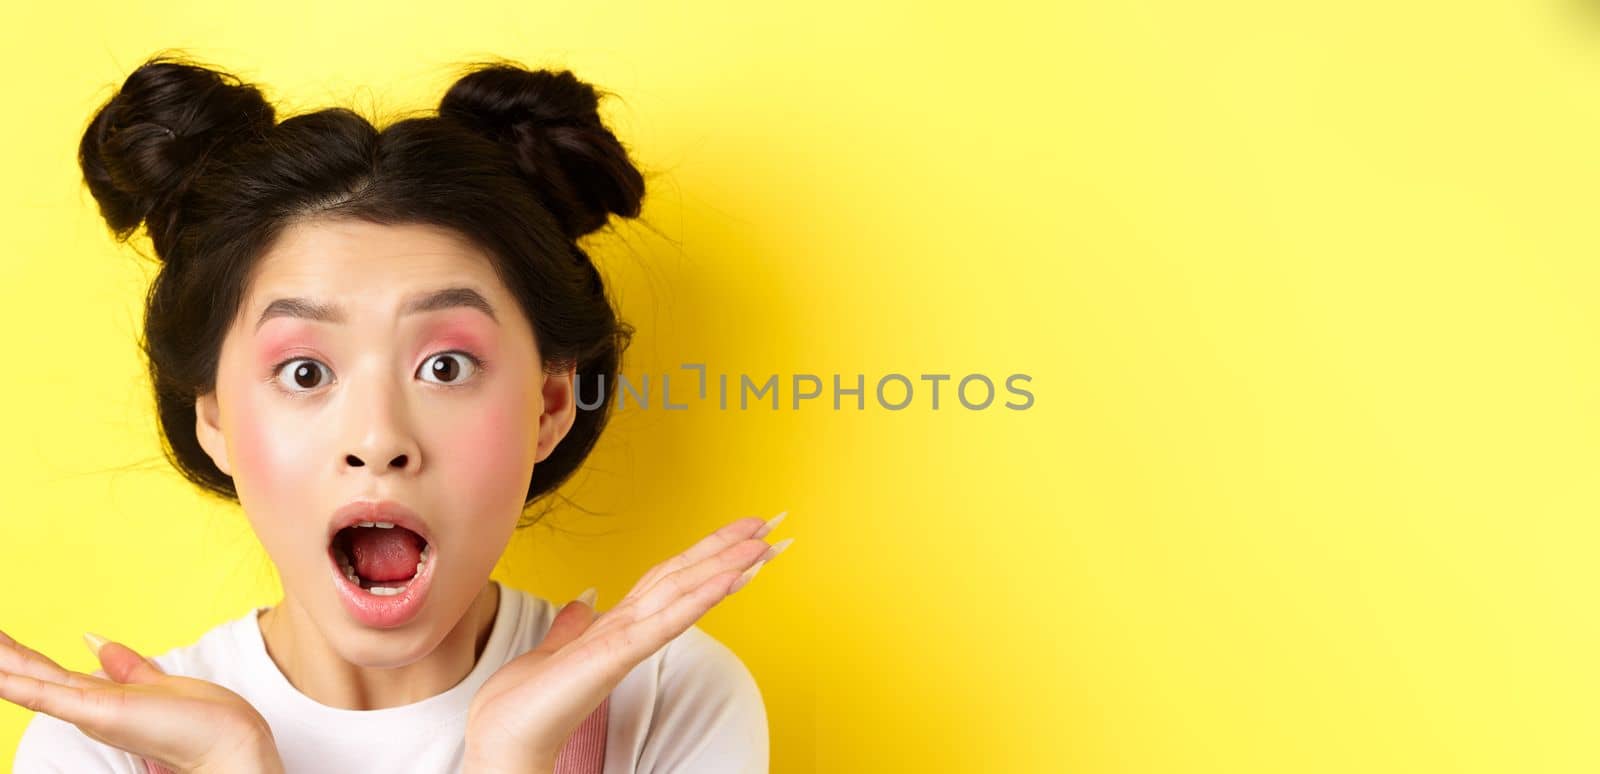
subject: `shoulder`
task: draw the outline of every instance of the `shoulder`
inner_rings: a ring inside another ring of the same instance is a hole
[[[71,774],[103,772],[114,774],[143,774],[145,768],[128,753],[93,740],[72,724],[43,713],[36,713],[25,728],[13,758],[12,771],[16,774]]]
[[[167,674],[180,675],[214,682],[237,692],[244,673],[254,665],[254,660],[249,657],[249,631],[244,627],[255,627],[257,611],[253,609],[247,614],[218,624],[205,632],[193,642],[150,657]]]
[[[677,699],[684,702],[705,701],[721,704],[743,703],[748,707],[762,708],[763,703],[759,688],[752,673],[732,649],[695,624],[664,647],[660,655],[660,681],[663,686],[672,686]]]
[[[734,651],[698,626],[692,626],[658,652],[654,710],[637,771],[676,772],[765,772],[768,766],[769,744],[767,717],[763,698],[754,676]]]

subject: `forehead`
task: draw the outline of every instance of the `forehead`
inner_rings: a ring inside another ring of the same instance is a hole
[[[251,321],[273,300],[287,296],[302,296],[349,305],[389,305],[420,291],[449,286],[466,286],[478,289],[499,307],[508,300],[488,255],[463,237],[449,230],[424,224],[390,225],[348,220],[328,220],[297,223],[285,229],[252,269],[240,315]]]

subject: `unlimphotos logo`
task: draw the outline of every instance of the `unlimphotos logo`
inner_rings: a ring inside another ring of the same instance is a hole
[[[831,393],[820,375],[798,372],[784,379],[777,374],[766,374],[759,381],[750,375],[720,373],[716,375],[716,408],[726,411],[735,400],[739,411],[765,407],[773,411],[785,406],[795,411],[809,405],[813,410],[824,410],[826,394],[831,397],[831,409],[838,412],[850,403],[857,411],[866,410],[869,393],[880,408],[896,412],[917,404],[936,411],[951,406],[952,400],[941,398],[940,385],[950,381],[949,391],[961,407],[974,412],[1000,406],[1012,410],[1026,410],[1034,406],[1034,394],[1018,384],[1031,382],[1031,375],[1016,372],[1003,378],[1004,390],[1021,401],[996,404],[999,391],[994,380],[982,373],[970,373],[957,380],[949,373],[919,373],[916,380],[927,383],[920,389],[909,375],[889,372],[877,378],[874,389],[868,391],[866,374],[831,375]],[[636,382],[622,373],[611,386],[602,375],[592,379],[576,378],[577,406],[585,411],[600,408],[608,398],[616,397],[619,410],[627,408],[629,395],[639,409],[653,408],[650,374],[642,374]],[[696,374],[692,399],[687,388],[677,398],[688,402],[675,402],[670,373],[659,374],[660,409],[685,410],[697,403],[708,404],[711,380],[705,363],[685,363],[679,367]],[[732,391],[729,386],[730,375],[737,379]],[[779,385],[789,387],[785,393]]]

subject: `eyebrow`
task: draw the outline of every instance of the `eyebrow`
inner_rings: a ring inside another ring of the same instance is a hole
[[[477,309],[488,316],[498,325],[499,321],[492,305],[476,290],[465,287],[454,287],[416,295],[406,300],[400,311],[401,316],[449,308],[464,307]],[[346,318],[343,308],[333,303],[320,303],[307,298],[291,297],[276,299],[266,306],[254,327],[258,330],[268,320],[278,317],[293,317],[342,324]]]

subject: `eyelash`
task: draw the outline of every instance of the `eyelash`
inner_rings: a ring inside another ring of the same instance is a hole
[[[300,361],[307,361],[320,364],[326,369],[327,366],[314,358],[302,355],[284,359],[273,366],[266,380],[269,384],[279,392],[293,398],[304,398],[317,390],[292,390],[283,388],[279,378],[284,366]],[[472,363],[474,370],[474,378],[481,378],[481,374],[486,370],[488,363],[483,359],[465,350],[448,350],[434,353],[424,360],[424,364],[436,357],[451,354],[460,355]],[[449,389],[459,389],[468,387],[471,383],[457,384],[429,383],[434,386]]]

